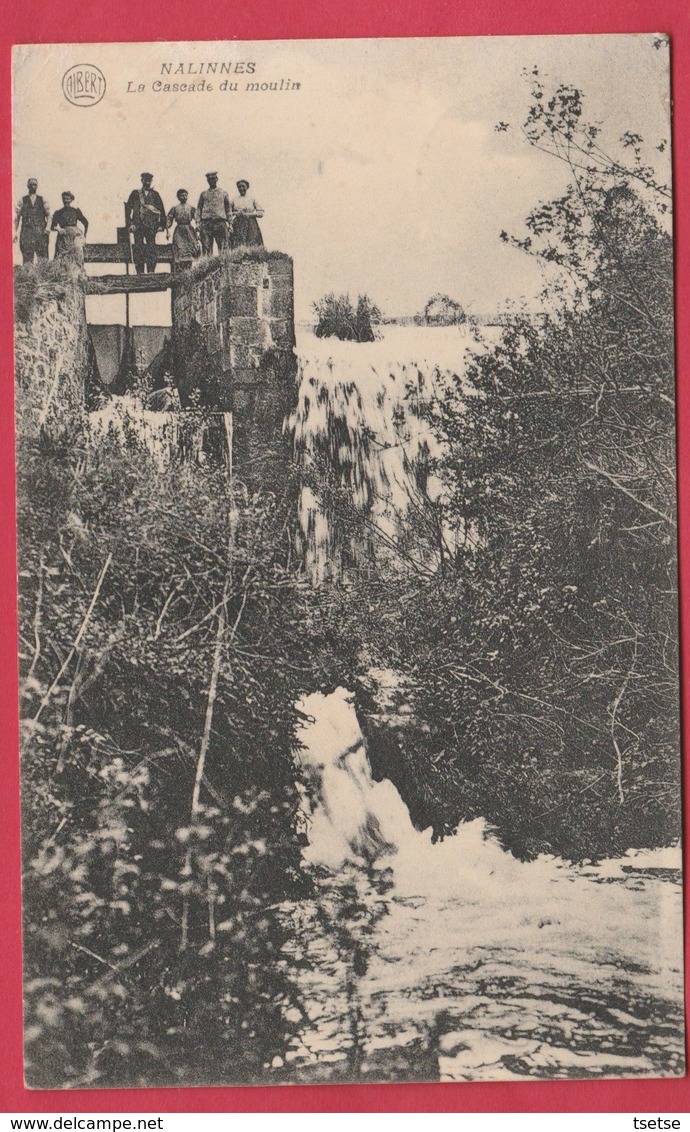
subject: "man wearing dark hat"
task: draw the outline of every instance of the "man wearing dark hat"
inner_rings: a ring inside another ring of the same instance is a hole
[[[137,274],[144,274],[145,267],[150,273],[155,271],[157,262],[156,247],[156,233],[167,229],[166,214],[161,197],[152,187],[153,174],[145,172],[141,174],[142,189],[133,190],[125,205],[125,224],[133,235],[134,243],[133,255]]]
[[[248,195],[249,182],[241,178],[237,183],[238,194],[231,200],[232,226],[232,241],[233,247],[246,246],[263,246],[263,239],[257,220],[263,216],[263,211],[258,204],[255,198]]]
[[[197,208],[197,215],[203,252],[207,255],[213,254],[213,248],[214,240],[218,252],[224,251],[228,241],[228,223],[231,211],[229,194],[218,186],[218,172],[210,172],[206,174],[209,188],[201,192]]]
[[[88,221],[79,208],[73,206],[74,196],[71,192],[66,191],[61,194],[63,207],[55,212],[52,219],[51,230],[57,232],[57,237],[55,245],[54,258],[66,257],[82,264],[83,260],[83,240],[86,236],[88,229]],[[82,226],[83,232],[78,226]]]
[[[16,207],[14,224],[15,232],[14,241],[18,238],[24,264],[33,264],[35,256],[39,260],[48,258],[48,236],[47,227],[50,214],[50,209],[47,201],[37,193],[38,183],[35,178],[30,178],[27,183],[28,193],[20,199]]]

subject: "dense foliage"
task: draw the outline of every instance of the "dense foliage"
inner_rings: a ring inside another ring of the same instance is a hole
[[[298,1010],[276,964],[284,934],[271,904],[301,885],[294,764],[296,697],[329,679],[329,648],[310,612],[303,583],[290,562],[290,518],[294,501],[287,476],[285,498],[232,494],[225,470],[175,462],[162,470],[138,444],[107,439],[95,448],[76,427],[70,435],[23,434],[20,451],[20,643],[22,671],[25,940],[28,1078],[34,1087],[256,1080],[285,1044],[285,1008]]]

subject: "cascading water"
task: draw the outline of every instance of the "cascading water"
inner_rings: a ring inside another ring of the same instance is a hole
[[[161,468],[166,466],[178,445],[179,413],[146,410],[137,398],[130,394],[111,398],[104,406],[90,413],[89,418],[91,441],[95,447],[108,441],[124,447],[134,437],[149,453]]]
[[[302,734],[303,818],[309,841],[303,859],[315,885],[312,898],[280,906],[291,936],[284,948],[284,967],[302,993],[303,1007],[287,1012],[292,1035],[281,1060],[292,1079],[503,1079],[670,1075],[681,1071],[682,964],[679,851],[638,852],[585,869],[550,857],[522,863],[501,848],[480,820],[468,823],[439,844],[412,826],[406,806],[390,781],[374,782],[350,693],[340,689],[326,696],[315,692],[297,705],[305,720]]]
[[[439,451],[439,442],[418,412],[420,405],[441,397],[448,386],[460,381],[468,331],[453,327],[434,331],[433,352],[436,360],[396,361],[396,328],[388,328],[385,340],[363,345],[311,337],[299,353],[300,381],[296,406],[287,423],[297,460],[305,476],[299,514],[303,555],[308,573],[315,584],[346,575],[348,562],[382,568],[391,562],[396,569],[435,570],[435,544],[439,535],[429,529],[439,523],[439,506],[443,499],[443,485],[433,473],[424,472],[423,488],[419,480],[420,472]],[[413,516],[419,539],[400,545],[402,520]],[[458,531],[445,525],[442,533],[451,553],[458,538]],[[315,471],[321,483],[320,499],[316,497],[309,480]],[[474,391],[465,386],[468,397]]]

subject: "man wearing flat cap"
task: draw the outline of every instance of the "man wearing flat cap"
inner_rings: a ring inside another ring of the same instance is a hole
[[[263,239],[257,220],[263,216],[263,211],[254,197],[247,194],[250,187],[248,180],[240,179],[236,184],[239,193],[231,200],[232,226],[232,241],[233,247],[246,246],[263,246]]]
[[[228,242],[228,224],[230,217],[231,209],[229,193],[218,186],[218,172],[210,172],[205,175],[209,185],[208,189],[201,192],[197,208],[197,217],[203,251],[205,255],[212,255],[214,240],[218,252],[224,251]]]
[[[14,224],[15,232],[14,241],[18,238],[24,264],[33,264],[35,257],[39,260],[48,258],[48,237],[47,226],[50,215],[50,209],[47,201],[37,193],[38,183],[35,178],[30,178],[27,183],[28,193],[20,199],[16,207]]]
[[[133,235],[134,245],[133,252],[136,274],[143,274],[146,268],[150,274],[155,271],[157,262],[156,245],[156,235],[158,231],[165,231],[167,227],[166,214],[161,197],[152,187],[153,174],[145,172],[141,174],[142,188],[137,190],[133,190],[125,205],[125,224]]]
[[[79,208],[73,207],[74,195],[68,191],[61,193],[63,207],[53,214],[51,230],[57,233],[54,255],[55,259],[65,257],[83,266],[83,241],[88,231],[88,221]]]

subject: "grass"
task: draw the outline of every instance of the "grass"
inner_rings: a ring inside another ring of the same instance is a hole
[[[18,323],[28,323],[35,304],[48,301],[59,301],[65,298],[68,286],[73,285],[75,281],[75,271],[64,261],[52,261],[44,260],[32,265],[18,266],[14,268],[13,285],[15,318]]]
[[[203,256],[196,260],[191,267],[184,271],[175,274],[173,286],[175,290],[205,278],[214,271],[224,262],[263,262],[279,260],[286,260],[290,258],[286,253],[269,250],[263,247],[250,248],[246,247],[227,250],[214,256]]]

